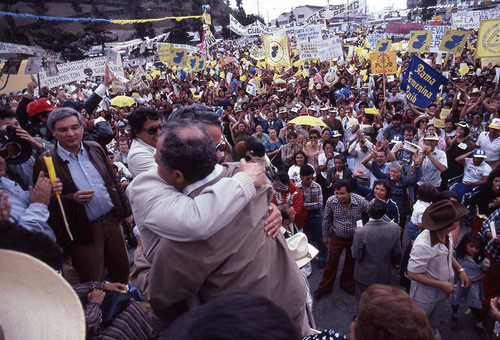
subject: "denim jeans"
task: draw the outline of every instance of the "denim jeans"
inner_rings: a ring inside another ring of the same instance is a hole
[[[308,238],[310,244],[311,244],[319,250],[318,256],[319,260],[325,261],[327,257],[327,247],[323,244],[322,239],[322,214],[321,210],[312,212],[308,212],[308,216],[306,225],[304,228],[304,232]]]

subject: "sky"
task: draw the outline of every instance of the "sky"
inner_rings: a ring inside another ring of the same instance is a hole
[[[282,12],[290,12],[291,8],[304,5],[325,6],[328,4],[328,0],[306,0],[308,1],[300,0],[243,0],[243,7],[247,14],[258,14],[259,10],[261,15],[267,23],[269,15],[269,20],[275,20]],[[390,0],[386,1],[374,0],[366,0],[369,12],[382,10],[386,6],[388,6],[394,3],[394,9],[401,9],[406,8],[406,0]],[[330,4],[334,5],[348,2],[347,1],[337,0],[331,0]],[[235,0],[231,0],[231,7],[235,8]]]

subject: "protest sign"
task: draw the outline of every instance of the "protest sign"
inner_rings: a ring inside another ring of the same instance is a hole
[[[391,46],[391,40],[387,40],[383,39],[378,41],[375,50],[377,52],[383,52],[388,51],[390,46]]]
[[[295,35],[297,42],[298,43],[311,42],[318,41],[322,39],[322,30],[326,26],[322,25],[309,25],[304,27],[296,28],[295,31]]]
[[[406,92],[406,98],[408,102],[422,108],[427,108],[439,91],[440,86],[445,84],[449,81],[437,71],[427,64],[421,59],[415,55],[411,59],[410,65],[404,75],[401,85],[401,89]]]
[[[187,50],[174,48],[173,52],[170,56],[169,64],[172,66],[176,66],[182,68],[184,68],[186,64],[187,60],[188,54]]]
[[[24,73],[27,74],[38,74],[42,64],[42,57],[29,57],[28,59]]]
[[[367,43],[368,42],[370,50],[374,51],[377,45],[377,42],[381,40],[385,39],[385,34],[378,34],[372,33],[374,34],[369,34],[366,39]]]
[[[461,12],[453,13],[452,18],[452,24],[458,28],[467,29],[478,29],[480,26],[480,22],[485,20],[500,19],[500,8],[498,7],[488,9],[476,11],[465,11]]]
[[[424,29],[432,32],[432,35],[430,48],[430,52],[436,53],[439,52],[439,48],[441,44],[441,42],[447,29],[454,29],[454,27],[450,26],[434,26],[426,25]]]
[[[45,69],[47,76],[55,76],[58,74],[58,70],[56,62],[54,56],[43,56],[42,59],[42,67]]]
[[[0,79],[0,94],[4,94],[16,91],[21,90],[26,87],[28,83],[32,81],[31,76],[25,74],[25,68],[27,64],[27,60],[23,60],[19,68],[19,72],[17,75],[5,74],[1,74]],[[2,69],[4,65],[0,62],[0,69]]]
[[[142,66],[138,66],[132,78],[128,83],[127,86],[129,90],[134,89],[143,89],[148,87],[148,86],[146,78],[146,74]]]
[[[372,53],[370,54],[371,70],[371,74],[395,74],[397,69],[396,58],[396,51],[389,51],[391,52]]]
[[[172,49],[172,44],[162,44],[158,43],[157,46],[158,56],[160,61],[163,62],[169,62],[171,53],[172,53],[173,47]]]
[[[422,30],[425,26],[423,24],[415,23],[387,23],[386,26],[385,32],[387,33],[400,34],[408,34],[412,31]]]
[[[494,57],[500,56],[500,19],[495,19],[493,20],[488,20],[482,21],[479,29],[478,36],[475,58]]]
[[[211,25],[211,15],[208,13],[204,13],[203,15],[204,21],[206,25]]]
[[[340,36],[316,42],[317,48],[318,57],[321,61],[325,61],[330,60],[334,58],[341,57],[343,56],[343,52],[342,45]]]
[[[103,57],[91,58],[57,65],[59,71],[56,76],[49,76],[45,70],[39,73],[41,86],[47,86],[51,88],[66,84],[71,82],[85,79],[92,76],[103,76],[104,74],[106,62],[106,56],[101,56]],[[124,77],[122,62],[119,55],[116,63],[108,63],[110,70],[115,74]]]
[[[277,67],[280,66],[287,68],[291,66],[288,43],[288,36],[271,36],[265,35],[262,37],[265,51],[265,58],[267,63],[271,66]]]
[[[454,53],[461,53],[464,47],[468,37],[469,33],[465,31],[447,29],[445,33],[440,45],[439,50]]]
[[[310,61],[319,59],[318,58],[318,54],[317,43],[315,42],[307,42],[299,44],[299,55],[301,60]]]
[[[1,73],[4,74],[17,75],[19,71],[19,69],[21,65],[22,59],[16,57],[14,58],[9,58],[5,63],[2,69],[1,68]]]
[[[260,48],[256,45],[252,45],[251,49],[250,50],[250,57],[255,60],[260,61],[258,60],[263,60],[265,57],[264,53],[265,53],[264,49],[262,48]]]
[[[21,45],[17,44],[10,43],[0,42],[0,54],[22,54],[37,55],[41,56],[42,55],[46,55],[46,53],[42,48],[38,47]]]
[[[421,31],[412,31],[410,34],[410,39],[408,47],[408,51],[411,52],[416,52],[420,53],[429,52],[431,44],[432,32],[423,30],[419,30]]]
[[[205,41],[206,47],[210,47],[216,44],[216,39],[215,37],[210,30],[206,30],[205,33]]]

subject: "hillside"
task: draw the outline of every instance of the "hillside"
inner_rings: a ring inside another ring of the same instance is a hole
[[[168,20],[153,23],[120,25],[107,23],[89,23],[79,22],[63,23],[51,21],[44,21],[28,18],[15,18],[3,15],[0,19],[0,41],[31,45],[38,45],[46,49],[61,53],[69,57],[79,55],[91,46],[111,41],[123,41],[136,38],[151,37],[170,31],[173,42],[180,42],[187,38],[185,32],[201,30],[201,19],[189,19],[180,21]],[[26,13],[46,16],[69,17],[87,17],[117,19],[133,19],[156,18],[170,16],[178,16],[199,15],[203,13],[202,4],[205,3],[211,6],[212,25],[225,26],[229,23],[228,15],[231,10],[222,0],[170,0],[166,1],[154,0],[145,1],[129,0],[77,0],[63,1],[51,0],[26,1],[4,0],[0,6],[2,11],[20,13]]]

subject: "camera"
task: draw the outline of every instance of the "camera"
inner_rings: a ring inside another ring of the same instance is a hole
[[[32,153],[32,148],[28,141],[24,140],[17,136],[16,127],[12,125],[5,125],[0,128],[0,156],[6,160],[7,164],[21,164],[27,161],[31,157]]]

